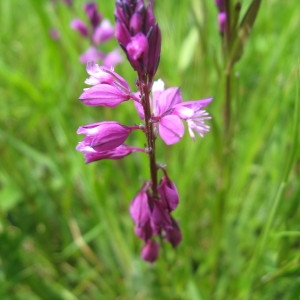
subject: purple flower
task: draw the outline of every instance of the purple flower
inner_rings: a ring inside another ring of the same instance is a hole
[[[95,61],[102,60],[102,66],[107,68],[111,68],[111,67],[116,65],[121,62],[122,62],[123,59],[118,48],[108,53],[104,53],[99,50],[96,47],[92,46],[87,49],[87,51],[83,53],[80,57],[80,62],[87,64]]]
[[[104,121],[106,122],[95,123],[79,127],[77,131],[78,134],[84,134],[86,135],[81,145],[87,146],[92,148],[96,151],[108,151],[113,149],[123,144],[131,132],[136,129],[140,129],[140,126],[126,126],[114,121]]]
[[[102,62],[102,65],[107,68],[110,68],[122,62],[123,59],[121,54],[119,50],[120,49],[116,49],[106,54]]]
[[[86,83],[93,86],[92,87],[84,89],[84,91],[79,98],[84,104],[92,106],[101,106],[114,107],[118,105],[124,101],[131,99],[138,101],[138,99],[130,90],[128,83],[119,75],[112,70],[104,67],[100,67],[96,64],[92,63],[87,63],[87,71],[90,76],[85,82]]]
[[[99,50],[94,46],[90,46],[83,54],[81,54],[79,59],[81,63],[85,63],[86,64],[92,61],[96,61],[104,59],[105,55],[104,53]]]
[[[182,239],[180,230],[177,222],[171,217],[170,212],[174,210],[177,207],[179,200],[177,189],[174,183],[169,179],[165,170],[163,168],[164,175],[157,189],[159,198],[151,196],[151,181],[146,181],[138,193],[133,199],[130,205],[130,214],[135,224],[135,234],[140,238],[146,242],[145,246],[152,241],[153,236],[158,235],[164,236],[165,240],[171,243],[173,247],[176,247]]]
[[[171,145],[180,141],[184,134],[184,128],[182,120],[186,121],[190,135],[194,141],[195,137],[194,131],[202,137],[203,137],[205,133],[209,131],[210,127],[203,122],[212,118],[207,113],[203,108],[211,102],[213,98],[186,102],[182,102],[181,90],[177,87],[169,88],[165,90],[163,81],[161,79],[153,83],[152,92],[152,101],[151,105],[152,109],[152,120],[156,129],[156,131],[167,145]],[[135,105],[139,115],[144,120],[143,106],[140,103],[136,102]]]
[[[225,1],[223,0],[215,0],[215,2],[218,8],[219,12],[218,16],[219,30],[222,33],[224,33],[226,29],[226,25],[227,17],[225,10]]]
[[[114,28],[111,24],[109,20],[103,19],[101,14],[98,11],[97,4],[93,2],[84,4],[84,9],[87,15],[89,22],[88,26],[85,22],[77,18],[73,19],[70,25],[72,29],[73,29],[79,32],[82,37],[90,39],[90,46],[80,57],[80,62],[85,63],[93,61],[97,61],[101,60],[103,66],[108,67],[114,66],[122,61],[122,57],[120,53],[117,49],[107,53],[100,51],[97,47],[102,44],[110,40],[114,37]]]
[[[98,151],[93,148],[85,143],[86,142],[79,142],[76,148],[80,152],[84,153],[85,161],[86,163],[90,163],[96,161],[106,159],[111,159],[116,160],[121,159],[130,154],[137,151],[141,152],[145,152],[145,150],[140,148],[129,146],[124,144],[117,147],[111,150],[103,151]]]
[[[129,61],[134,69],[142,76],[146,74],[153,78],[158,66],[161,48],[161,33],[153,13],[153,1],[150,1],[146,7],[143,0],[117,0],[115,13],[116,21],[116,30],[115,35],[120,45],[125,52]]]
[[[103,20],[100,25],[96,27],[92,37],[94,44],[98,45],[99,44],[107,41],[111,39],[114,35],[114,28],[109,21],[110,20]]]
[[[177,247],[178,245],[182,240],[182,235],[179,227],[177,222],[173,219],[172,220],[172,228],[165,231],[165,240],[169,242],[170,242],[173,247]]]
[[[227,17],[225,12],[220,12],[218,15],[218,17],[219,29],[221,33],[224,33],[226,29],[226,23]]]
[[[95,28],[96,28],[100,23],[102,19],[102,15],[98,12],[97,4],[93,2],[89,2],[84,4],[84,9],[88,17],[90,22],[94,29]]]
[[[77,18],[76,18],[72,20],[70,26],[73,29],[78,31],[82,36],[87,37],[88,35],[88,29],[84,22],[81,20]]]
[[[158,258],[159,250],[159,244],[151,239],[149,239],[143,247],[141,253],[141,258],[144,260],[152,263],[153,262]]]
[[[127,44],[126,49],[126,50],[128,54],[134,61],[138,61],[141,57],[146,56],[148,52],[148,41],[144,34],[140,33],[137,33],[136,35],[132,37],[130,42]]]
[[[170,180],[165,173],[157,189],[164,207],[170,212],[176,209],[177,206],[179,202],[179,197],[177,189],[175,183]]]

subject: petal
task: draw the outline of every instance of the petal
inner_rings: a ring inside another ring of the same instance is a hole
[[[109,21],[109,20],[104,19],[101,23],[99,27],[98,25],[97,28],[95,30],[92,38],[94,43],[97,45],[104,42],[109,40],[110,39],[114,36],[114,28]]]
[[[114,107],[118,105],[122,102],[130,99],[130,96],[124,93],[123,93],[117,88],[113,86],[106,84],[100,84],[92,87],[84,90],[84,91],[79,98],[84,104],[92,106],[101,106]]]
[[[91,61],[97,61],[104,58],[105,55],[100,51],[94,47],[93,46],[89,48],[88,49],[88,50],[81,55],[79,59],[81,63],[87,63]]]
[[[131,203],[130,205],[130,209],[129,209],[131,217],[135,223],[139,226],[143,226],[148,220],[149,222],[150,214],[148,202],[148,195],[146,191],[144,189],[144,185],[142,188],[134,198]]]
[[[99,84],[104,83],[112,85],[114,81],[114,77],[109,73],[107,72],[97,64],[96,65],[94,61],[88,61],[86,67],[87,73],[91,76],[85,80],[85,83],[89,85],[95,85]]]
[[[151,99],[152,103],[151,103],[153,115],[155,116],[159,116],[159,110],[160,112],[159,105],[159,101],[161,93],[164,91],[164,83],[162,79],[158,79],[156,82],[155,80],[152,86],[152,97]]]
[[[193,110],[189,108],[182,105],[184,103],[180,103],[180,104],[175,106],[173,112],[172,110],[172,114],[178,115],[181,119],[185,119],[190,118],[193,116],[194,112]]]
[[[172,221],[169,212],[163,207],[163,203],[160,201],[153,199],[152,198],[153,203],[153,207],[151,210],[151,222],[154,224],[153,229],[155,232],[156,228],[163,229],[171,229],[172,227]]]
[[[159,123],[159,134],[166,144],[169,145],[179,142],[179,140],[183,137],[184,131],[184,127],[182,122],[178,116],[174,115],[167,115],[162,118]]]
[[[87,37],[88,35],[88,31],[87,27],[83,21],[77,18],[76,18],[72,20],[70,26],[73,29],[78,31],[82,36]]]
[[[179,227],[177,222],[173,219],[172,220],[172,228],[170,229],[165,230],[165,240],[166,240],[171,243],[173,247],[176,247],[180,243],[182,239],[182,235]]]
[[[108,67],[113,67],[118,64],[122,62],[123,60],[122,56],[119,50],[120,49],[115,49],[106,55],[102,62],[103,66]]]
[[[208,98],[204,99],[198,100],[184,102],[183,101],[182,106],[184,106],[193,110],[196,111],[201,109],[208,105],[212,100],[214,98]]]
[[[143,224],[136,225],[134,229],[135,234],[140,238],[145,241],[146,241],[152,237],[153,236],[153,232],[151,224],[150,219]]]
[[[178,193],[177,188],[174,182],[173,182],[165,175],[164,175],[157,189],[161,198],[162,202],[167,210],[171,212],[172,211],[178,206],[179,201],[179,197]]]
[[[181,92],[179,88],[177,87],[174,87],[164,90],[160,95],[158,100],[157,98],[158,115],[161,116],[164,114],[169,112],[173,107],[175,105],[179,103],[181,103],[182,99]]]
[[[130,43],[127,44],[126,48],[128,55],[130,59],[135,61],[142,57],[142,55],[148,52],[148,41],[145,35],[141,33],[138,33],[138,34],[132,37]]]

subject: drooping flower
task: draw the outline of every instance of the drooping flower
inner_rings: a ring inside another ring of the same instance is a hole
[[[225,1],[223,0],[215,0],[215,2],[218,8],[219,13],[218,14],[219,31],[222,33],[224,33],[226,29],[227,13],[226,15],[225,6]]]
[[[76,18],[71,21],[70,26],[71,28],[78,31],[82,36],[87,37],[88,35],[88,29],[86,25],[81,19]]]
[[[160,247],[158,243],[155,241],[151,239],[149,239],[143,247],[141,253],[141,258],[144,260],[152,263],[153,262],[158,258],[159,250]]]
[[[164,207],[170,212],[176,209],[177,206],[179,202],[179,198],[177,188],[175,184],[168,177],[166,173],[165,173],[161,180],[161,181],[157,189]]]
[[[182,240],[182,235],[179,227],[177,222],[172,218],[172,228],[165,231],[165,240],[169,242],[173,247],[177,247],[180,243]]]
[[[164,175],[157,190],[158,192],[158,198],[151,195],[151,181],[146,181],[138,193],[133,199],[130,205],[130,214],[135,224],[135,234],[140,238],[145,241],[146,244],[142,250],[142,259],[149,261],[144,256],[144,251],[153,241],[153,237],[157,235],[162,235],[166,241],[170,242],[173,247],[175,247],[181,242],[181,233],[177,222],[172,217],[170,213],[177,207],[179,200],[177,189],[174,183],[169,179],[165,170],[163,170]]]
[[[98,27],[102,20],[102,16],[100,12],[98,11],[97,4],[94,2],[89,2],[84,4],[84,9],[88,17],[91,24],[94,29]]]

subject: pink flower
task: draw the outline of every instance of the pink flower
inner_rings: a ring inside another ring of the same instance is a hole
[[[178,205],[179,201],[179,197],[177,189],[175,183],[170,180],[167,176],[168,175],[164,174],[158,187],[158,191],[162,202],[165,208],[170,212],[174,210],[175,210]]]
[[[165,231],[165,240],[166,240],[171,243],[171,244],[173,247],[177,247],[180,243],[182,240],[182,235],[179,227],[177,222],[173,219],[172,220],[172,228]]]
[[[218,17],[219,29],[221,33],[224,33],[226,29],[226,25],[227,17],[226,12],[219,12]]]
[[[92,148],[97,151],[106,151],[111,150],[119,146],[124,143],[130,133],[134,130],[139,128],[139,126],[126,126],[114,121],[104,121],[106,122],[95,123],[79,127],[77,131],[78,134],[84,134],[86,135],[83,141],[83,145],[88,146]]]
[[[130,42],[127,44],[126,48],[128,56],[129,56],[132,61],[136,61],[142,57],[142,56],[147,55],[148,51],[148,41],[144,34],[141,33],[137,33],[136,35],[132,37]]]
[[[141,258],[144,260],[152,263],[153,262],[158,258],[159,250],[159,244],[151,239],[149,239],[146,243],[142,249],[141,254]]]
[[[159,26],[157,25],[153,10],[153,1],[148,1],[146,5],[143,0],[135,1],[117,0],[115,13],[116,25],[115,36],[122,48],[126,54],[129,61],[134,69],[138,72],[139,76],[142,76],[146,74],[152,79],[157,69],[159,63],[161,47],[161,34]]]
[[[187,123],[190,136],[195,141],[195,136],[194,132],[196,132],[200,137],[204,137],[204,134],[210,130],[210,126],[206,125],[205,122],[206,120],[210,120],[211,118],[207,112],[203,108],[209,104],[212,100],[212,98],[207,98],[207,99],[184,102],[174,106],[173,113],[179,116],[181,119],[186,121]]]
[[[84,91],[79,98],[84,104],[92,106],[99,106],[114,107],[127,100],[132,99],[138,102],[138,99],[130,90],[128,83],[119,75],[112,70],[104,67],[100,67],[96,64],[92,63],[87,63],[87,71],[90,76],[85,82],[86,83],[93,86],[92,87],[84,89]]]
[[[177,222],[171,217],[170,212],[174,210],[177,207],[179,200],[177,189],[175,185],[168,177],[166,171],[162,169],[164,173],[163,177],[157,189],[158,191],[158,197],[153,197],[151,194],[151,181],[146,181],[140,190],[131,202],[129,212],[135,224],[135,234],[146,243],[141,253],[152,253],[150,250],[153,236],[162,235],[166,241],[170,242],[173,247],[175,247],[181,242],[182,236]],[[149,261],[146,255],[141,255],[144,260]],[[156,255],[152,262],[158,257]]]
[[[90,22],[93,27],[94,28],[95,28],[99,25],[102,20],[102,16],[98,11],[97,4],[93,2],[89,2],[84,4],[84,9],[88,17]]]
[[[182,120],[186,121],[189,131],[190,136],[195,140],[195,132],[203,137],[205,133],[209,131],[210,127],[204,123],[211,118],[203,108],[211,102],[212,98],[201,100],[182,102],[182,97],[180,89],[177,87],[172,87],[164,90],[164,82],[160,79],[154,83],[152,89],[152,100],[151,104],[152,110],[152,120],[157,132],[166,144],[169,145],[179,142],[184,134],[184,127]],[[141,103],[136,102],[135,105],[139,115],[144,120],[144,113]]]
[[[110,21],[105,19],[101,23],[95,30],[92,37],[94,44],[98,45],[99,44],[109,40],[114,37],[114,28],[111,24]]]
[[[102,65],[107,68],[110,68],[120,63],[123,59],[121,54],[119,50],[120,49],[116,49],[106,54],[102,61]]]
[[[81,36],[82,36],[90,41],[90,45],[88,49],[80,56],[80,62],[85,63],[93,61],[102,61],[102,65],[106,67],[110,67],[114,66],[122,61],[122,57],[119,51],[115,49],[110,52],[104,52],[99,50],[98,46],[114,38],[114,32],[115,30],[108,19],[103,19],[101,14],[98,11],[97,4],[93,2],[84,4],[84,9],[89,20],[89,24],[87,24],[80,19],[76,18],[71,21],[70,27],[75,30],[79,32]]]
[[[88,29],[84,22],[81,20],[77,18],[76,18],[72,20],[70,26],[73,29],[78,31],[82,36],[87,37],[88,35]]]
[[[92,61],[96,61],[101,60],[105,58],[105,54],[98,50],[95,46],[92,46],[88,48],[84,53],[80,55],[79,59],[81,63],[85,63],[85,64]]]

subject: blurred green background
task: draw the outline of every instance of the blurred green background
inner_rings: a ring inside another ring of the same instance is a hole
[[[160,66],[156,78],[162,78],[168,87],[180,85],[185,101],[213,96],[214,101],[207,109],[213,118],[210,122],[211,132],[194,143],[187,134],[179,144],[169,147],[158,141],[158,158],[160,163],[166,163],[169,176],[178,186],[181,202],[174,216],[182,227],[183,241],[176,250],[165,244],[157,262],[149,265],[140,259],[141,241],[133,234],[133,225],[128,212],[129,203],[149,175],[148,162],[143,154],[136,153],[120,161],[103,161],[85,165],[82,154],[75,150],[76,144],[83,138],[75,133],[80,125],[107,120],[115,120],[127,124],[140,122],[132,103],[125,103],[114,109],[87,107],[77,100],[85,85],[86,67],[79,63],[79,56],[89,44],[68,26],[74,17],[86,18],[82,9],[83,1],[75,1],[72,9],[61,1],[39,0],[1,0],[0,5],[0,154],[0,299],[36,300],[41,299],[188,299],[197,300],[224,299],[293,300],[300,299],[300,185],[299,176],[300,168],[298,139],[299,127],[299,86],[300,4],[298,0],[283,1],[275,0],[263,1],[251,35],[241,60],[235,66],[232,92],[234,103],[234,135],[230,157],[230,167],[224,174],[222,152],[222,111],[224,103],[224,87],[221,39],[218,29],[217,10],[213,0],[156,1],[155,13],[162,32],[163,40]],[[134,86],[135,76],[128,63],[124,62],[115,69]],[[97,1],[104,16],[113,22],[114,1]],[[129,137],[132,144],[143,147],[145,141],[142,134]],[[59,31],[60,39],[54,41],[49,34],[52,27]],[[243,16],[251,1],[241,1]],[[109,50],[118,45],[114,41],[104,46]],[[224,180],[228,183],[226,191],[219,187]]]

